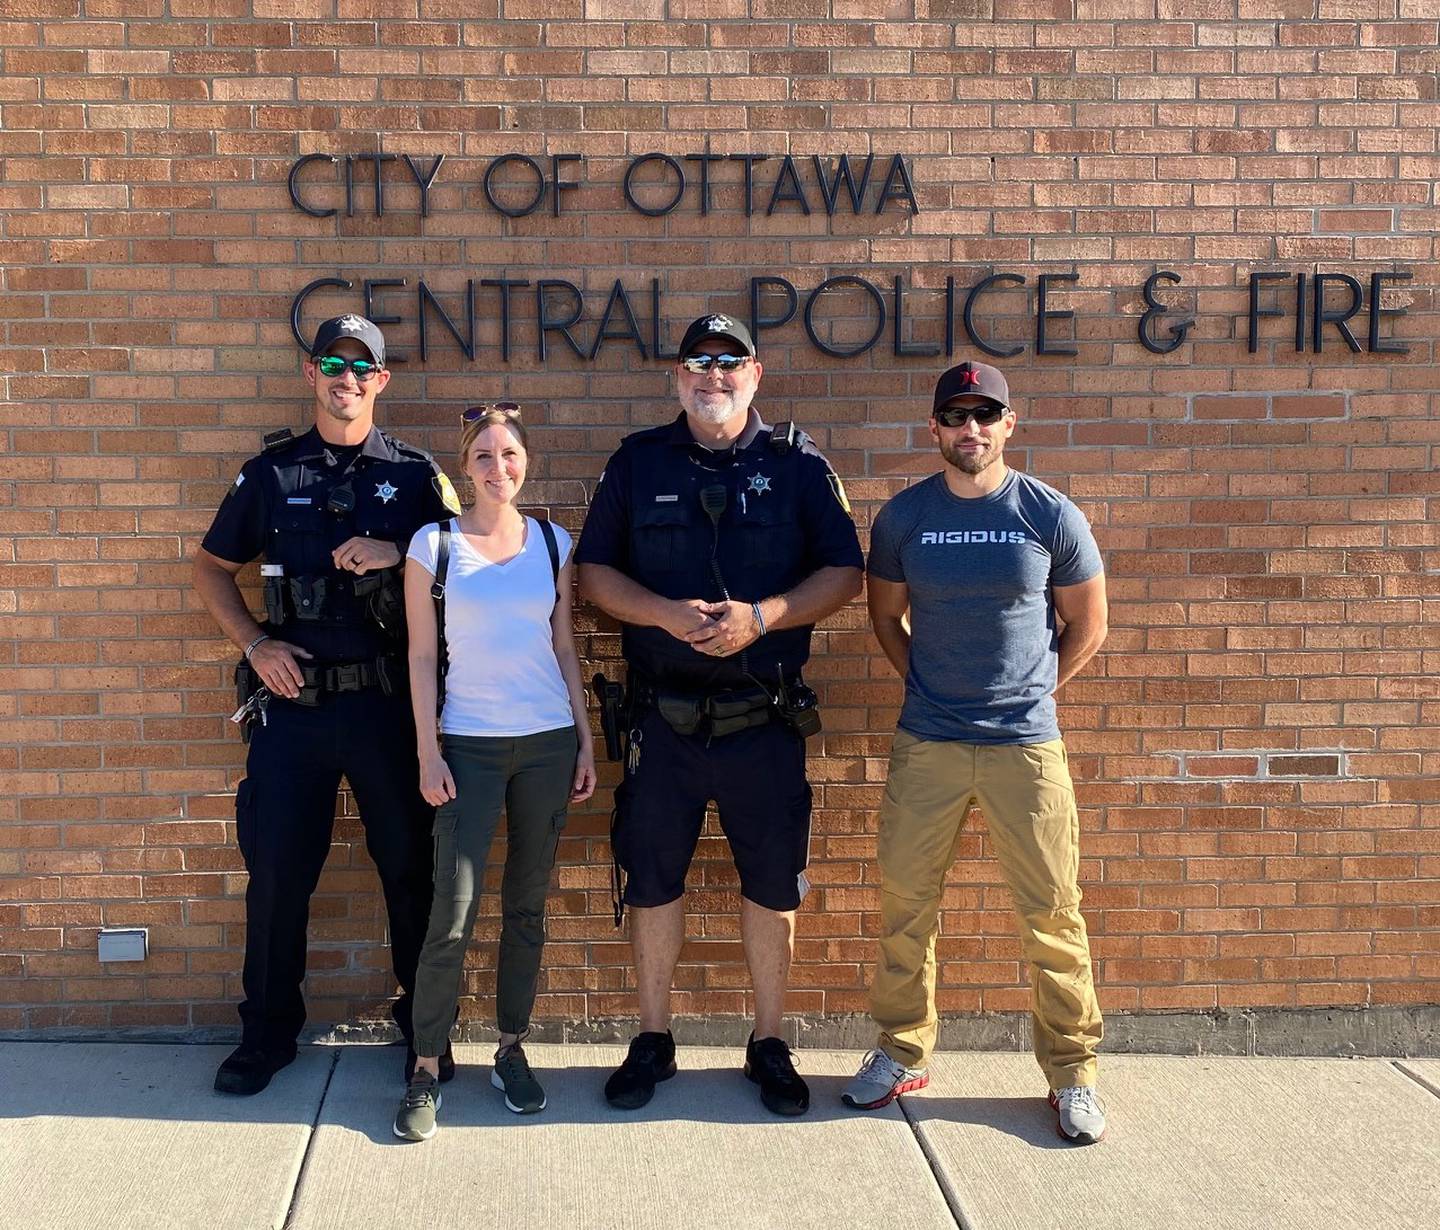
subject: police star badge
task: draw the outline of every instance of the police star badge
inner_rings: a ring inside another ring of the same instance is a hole
[[[399,490],[388,481],[377,484],[376,491],[376,495],[382,502],[387,504],[396,498]]]
[[[752,492],[758,495],[772,490],[771,479],[767,476],[756,474],[750,477],[749,484],[747,488],[747,492]]]

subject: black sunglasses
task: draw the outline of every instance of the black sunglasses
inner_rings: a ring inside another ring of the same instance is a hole
[[[691,373],[700,374],[708,373],[713,366],[723,373],[729,374],[738,370],[751,361],[751,356],[727,354],[718,355],[702,354],[693,354],[682,359],[680,364],[683,369]]]
[[[380,365],[370,360],[360,359],[346,359],[340,356],[328,355],[319,359],[316,364],[321,373],[328,378],[340,377],[347,369],[353,372],[357,381],[364,382],[375,376],[381,369]]]
[[[471,424],[492,413],[498,413],[508,418],[519,418],[521,414],[521,404],[511,401],[498,402],[473,406],[462,411],[460,417],[462,424]]]
[[[938,425],[949,428],[962,427],[971,417],[979,426],[990,426],[999,421],[1006,412],[1006,408],[992,404],[978,408],[968,409],[945,407],[934,412],[933,417]]]

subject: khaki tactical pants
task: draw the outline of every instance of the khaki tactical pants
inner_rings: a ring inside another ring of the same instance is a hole
[[[1096,1083],[1096,1051],[1104,1030],[1093,984],[1086,927],[1080,912],[1078,819],[1063,741],[1024,745],[985,745],[923,740],[898,730],[893,744],[880,822],[879,861],[883,879],[880,950],[871,990],[873,1017],[880,1030],[879,1045],[891,1058],[910,1067],[924,1067],[937,1041],[938,1021],[935,1003],[935,944],[942,891],[968,808],[976,801],[984,811],[1000,866],[1014,897],[1023,952],[1032,969],[1034,1050],[1052,1089]]]

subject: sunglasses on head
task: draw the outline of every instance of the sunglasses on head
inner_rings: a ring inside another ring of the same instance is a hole
[[[723,373],[729,374],[738,370],[750,361],[751,356],[727,354],[716,355],[704,354],[691,354],[680,361],[681,367],[688,372],[696,374],[704,374],[709,372],[713,366]]]
[[[326,355],[315,362],[320,372],[328,378],[340,377],[347,369],[353,372],[357,381],[364,382],[375,376],[381,369],[380,365],[370,360],[362,359],[346,359],[340,356]]]
[[[991,426],[1002,418],[1006,411],[1005,407],[990,404],[977,408],[962,408],[944,407],[934,412],[933,417],[938,425],[949,428],[962,427],[971,417],[979,426]]]
[[[519,418],[521,413],[521,404],[511,401],[501,401],[492,403],[478,405],[467,408],[461,412],[460,419],[463,424],[471,424],[492,413],[499,413],[508,418]]]

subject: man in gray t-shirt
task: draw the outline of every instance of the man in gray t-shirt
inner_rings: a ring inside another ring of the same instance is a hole
[[[1078,885],[1078,819],[1066,752],[1057,723],[1054,692],[1091,659],[1107,633],[1103,564],[1085,516],[1062,493],[1005,465],[1002,452],[1016,425],[1005,380],[994,367],[966,362],[939,377],[929,429],[944,462],[943,471],[892,498],[874,520],[869,566],[869,608],[877,640],[906,686],[880,818],[879,857],[883,881],[880,953],[870,991],[879,1040],[842,1096],[847,1105],[869,1110],[928,1083],[926,1063],[937,1038],[934,948],[944,881],[966,813],[976,803],[986,815],[991,842],[1015,900],[1022,945],[1032,973],[1034,1044],[1065,1139],[1092,1144],[1105,1132],[1104,1113],[1095,1095],[1096,1053],[1102,1030]]]

